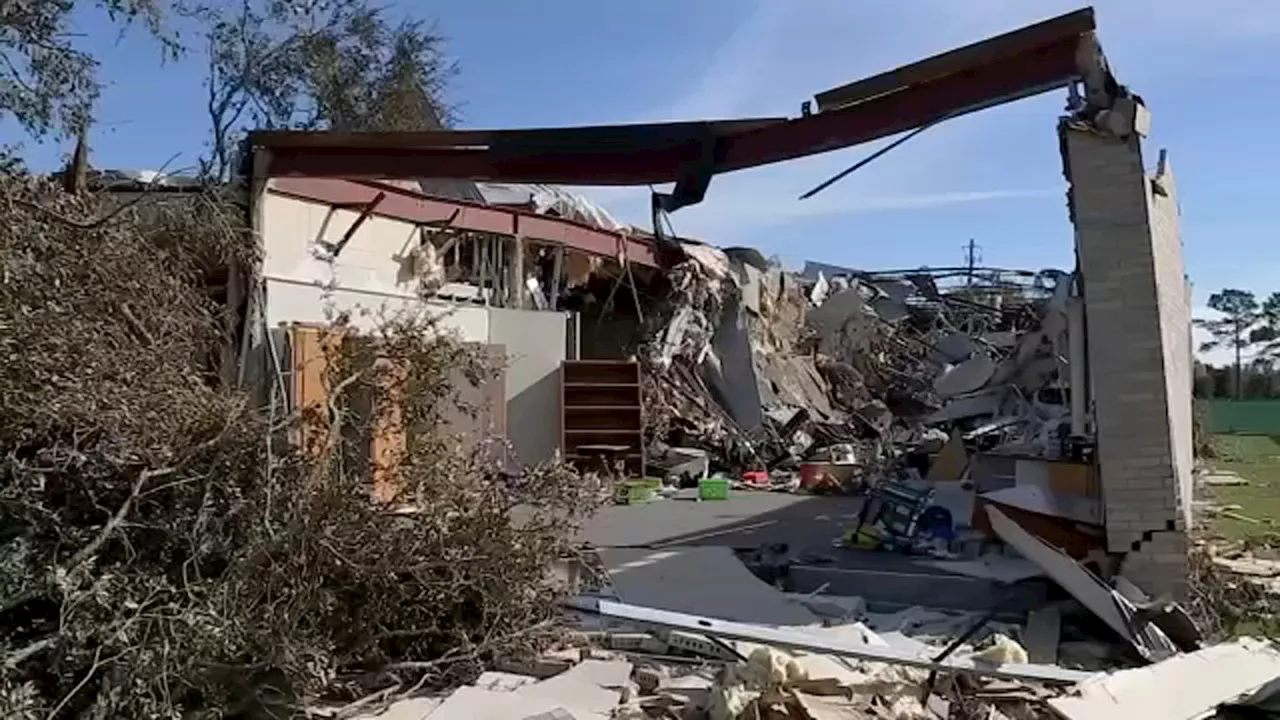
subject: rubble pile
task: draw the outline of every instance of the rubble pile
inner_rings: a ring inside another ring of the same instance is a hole
[[[577,633],[562,647],[532,662],[498,664],[501,669],[484,672],[472,683],[442,695],[411,697],[357,713],[311,708],[311,716],[370,720],[625,720],[664,718],[683,720],[857,720],[870,717],[897,720],[1010,720],[1014,719],[1099,720],[1124,717],[1219,718],[1268,717],[1276,701],[1275,677],[1280,674],[1280,650],[1270,643],[1247,638],[1180,655],[1152,665],[1095,674],[1062,672],[1062,679],[1048,681],[1019,677],[1027,652],[1009,636],[993,632],[976,652],[966,646],[947,649],[972,654],[983,666],[975,672],[957,672],[922,658],[942,650],[915,643],[922,667],[748,641],[739,641],[660,628],[616,628]],[[843,626],[778,629],[811,639],[801,644],[819,644],[830,638],[868,648],[891,648],[889,641],[859,623]],[[1215,674],[1212,663],[1228,663],[1229,670]],[[898,634],[897,643],[913,642]]]
[[[834,444],[866,470],[919,448],[920,443],[958,429],[967,443],[1054,458],[1071,453],[1068,320],[1074,276],[1059,271],[978,273],[971,271],[958,283],[953,272],[857,273],[807,278],[787,272],[753,251],[685,244],[686,259],[668,272],[672,289],[656,316],[651,315],[642,356],[647,368],[650,448],[659,456],[670,446],[702,448],[718,469],[788,471]]]

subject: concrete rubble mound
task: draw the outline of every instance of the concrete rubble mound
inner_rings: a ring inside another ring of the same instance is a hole
[[[635,720],[650,718],[689,720],[846,720],[888,718],[899,720],[1012,719],[1101,720],[1141,717],[1178,719],[1274,717],[1280,690],[1280,648],[1269,642],[1246,638],[1175,656],[1145,667],[1098,672],[1030,665],[1016,628],[989,628],[938,647],[895,631],[877,632],[868,625],[890,626],[888,618],[828,625],[781,627],[728,623],[592,600],[574,605],[613,615],[607,622],[591,622],[584,614],[563,646],[529,662],[503,664],[450,693],[406,698],[378,710],[341,717],[389,720]],[[645,617],[643,623],[619,623],[616,616]],[[711,628],[698,632],[685,627],[685,620]]]
[[[952,433],[960,433],[967,444],[1053,458],[1072,453],[1073,428],[1069,396],[1074,274],[1050,270],[1035,272],[970,269],[875,273],[831,268],[794,275],[753,251],[684,244],[685,258],[667,272],[671,288],[658,312],[650,315],[640,358],[646,370],[646,432],[651,458],[658,469],[678,465],[685,455],[669,452],[674,447],[707,454],[709,471],[768,471],[774,484],[793,482],[802,462],[834,460],[857,468],[839,479],[846,487],[871,474],[908,466],[912,453],[936,451]],[[1081,435],[1084,419],[1078,416],[1075,435]]]

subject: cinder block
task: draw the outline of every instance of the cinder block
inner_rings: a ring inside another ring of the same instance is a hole
[[[1161,174],[1160,185],[1170,196],[1154,196],[1145,173],[1141,146],[1136,138],[1124,141],[1069,129],[1063,130],[1076,226],[1076,241],[1085,278],[1086,312],[1089,329],[1089,363],[1094,384],[1101,476],[1109,549],[1127,552],[1143,532],[1164,531],[1172,521],[1182,533],[1188,505],[1190,453],[1190,410],[1191,362],[1189,302],[1178,235],[1177,205],[1171,173]],[[1163,563],[1143,560],[1157,574],[1182,566],[1166,551]],[[1178,547],[1175,541],[1161,541],[1161,547]]]

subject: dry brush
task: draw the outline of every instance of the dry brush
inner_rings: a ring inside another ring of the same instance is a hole
[[[34,179],[0,179],[0,443],[0,715],[20,717],[220,717],[246,714],[265,703],[279,712],[323,700],[345,702],[379,690],[382,698],[417,686],[455,682],[499,653],[534,649],[549,632],[557,589],[548,579],[548,563],[571,552],[574,523],[598,501],[569,470],[551,465],[516,478],[497,471],[489,443],[464,443],[444,429],[459,403],[452,380],[460,371],[478,381],[492,371],[480,354],[439,329],[430,317],[387,318],[375,337],[359,336],[339,322],[328,346],[328,404],[286,412],[282,398],[264,404],[251,389],[226,388],[215,366],[227,334],[224,313],[209,290],[211,268],[256,263],[241,207],[215,194],[121,204],[117,198],[68,196]],[[383,460],[384,494],[372,495],[369,438],[392,421],[402,427],[404,442]],[[395,401],[398,413],[370,412]]]

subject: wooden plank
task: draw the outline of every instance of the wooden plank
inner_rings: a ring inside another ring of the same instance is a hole
[[[328,332],[320,328],[294,325],[291,329],[291,344],[293,359],[293,404],[307,419],[301,425],[301,433],[294,439],[308,450],[319,451],[319,443],[323,442],[327,431],[326,413],[328,398],[328,359],[326,353],[334,341]]]
[[[372,407],[373,417],[371,427],[370,450],[372,469],[373,493],[380,501],[391,501],[400,491],[400,464],[406,450],[406,437],[403,422],[403,389],[409,369],[405,363],[381,359],[377,361],[379,370],[385,372]]]

